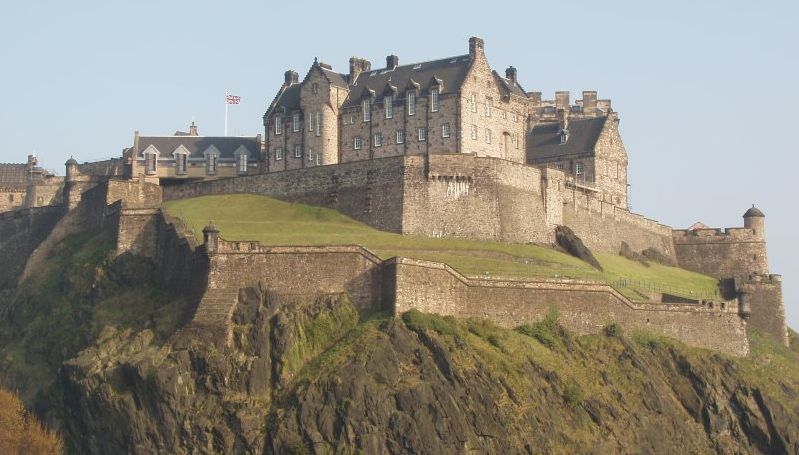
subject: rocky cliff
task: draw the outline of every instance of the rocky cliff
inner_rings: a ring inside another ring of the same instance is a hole
[[[235,311],[232,344],[216,344],[180,329],[190,310],[183,302],[167,299],[151,282],[146,261],[128,256],[113,258],[107,254],[111,247],[101,233],[65,239],[29,284],[0,293],[0,383],[17,390],[59,429],[74,453],[420,453],[720,453],[799,453],[799,354],[755,335],[749,358],[734,358],[641,333],[625,333],[622,326],[609,325],[604,335],[575,337],[559,327],[555,311],[539,324],[507,330],[476,320],[460,320],[413,312],[396,319],[383,314],[359,314],[345,295],[277,295],[266,289],[242,288]]]

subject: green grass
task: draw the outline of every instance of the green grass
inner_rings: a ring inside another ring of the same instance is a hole
[[[642,283],[618,289],[629,298],[640,300],[645,298],[635,289],[645,290],[649,283],[676,289],[676,295],[697,296],[716,292],[718,282],[713,278],[681,269],[653,263],[644,264],[612,254],[599,253],[595,255],[605,270],[601,273],[578,259],[545,246],[448,238],[433,238],[395,234],[378,230],[327,208],[283,202],[264,196],[244,194],[234,194],[202,197],[166,202],[163,209],[171,215],[182,218],[201,240],[203,227],[211,220],[219,228],[221,237],[226,240],[252,240],[267,245],[360,245],[370,250],[383,259],[399,256],[446,263],[466,275],[530,278],[549,278],[562,277],[603,281],[610,283],[625,279]]]

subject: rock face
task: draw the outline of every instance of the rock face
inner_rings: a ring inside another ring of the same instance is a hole
[[[641,335],[573,337],[559,330],[545,338],[523,334],[540,334],[545,326],[510,332],[479,321],[464,321],[412,312],[397,319],[382,315],[358,315],[345,295],[279,296],[262,289],[243,289],[235,313],[234,341],[231,347],[215,346],[176,334],[167,343],[157,343],[148,330],[138,332],[106,330],[95,345],[64,365],[59,379],[65,427],[79,453],[408,453],[431,454],[458,453],[786,453],[799,454],[799,355],[764,341],[762,350],[747,359],[736,359]]]
[[[563,248],[567,253],[582,260],[598,270],[603,270],[601,266],[588,247],[584,245],[583,241],[573,232],[571,228],[562,225],[556,227],[555,231],[556,243],[559,247]]]

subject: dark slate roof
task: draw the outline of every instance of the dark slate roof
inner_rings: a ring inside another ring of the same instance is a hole
[[[26,164],[8,164],[0,163],[0,187],[22,187],[27,185],[28,181],[28,170]]]
[[[270,112],[273,110],[278,111],[283,110],[287,113],[300,109],[300,92],[301,84],[294,84],[284,88],[270,107]]]
[[[493,72],[496,76],[511,94],[523,97],[527,97],[526,91],[518,83],[513,83],[511,80],[501,76],[495,71]]]
[[[753,205],[753,206],[746,211],[744,215],[744,218],[753,217],[765,217],[764,213]]]
[[[527,151],[527,162],[531,164],[564,155],[571,155],[585,153],[592,153],[605,123],[606,117],[585,119],[577,119],[569,121],[569,136],[566,144],[561,144],[559,123],[555,122],[542,123],[534,127],[528,138]]]
[[[257,159],[259,148],[257,137],[216,137],[194,136],[139,136],[138,157],[152,144],[159,150],[161,157],[171,157],[172,153],[181,145],[187,148],[191,157],[200,158],[204,157],[203,152],[213,144],[220,152],[220,158],[234,158],[233,154],[242,144],[249,151],[251,159]]]
[[[348,86],[347,80],[349,76],[340,74],[330,69],[320,66],[320,68],[325,76],[332,85],[340,87],[347,88]]]
[[[391,70],[383,68],[361,73],[354,83],[349,85],[350,92],[342,107],[358,106],[365,91],[373,90],[378,97],[389,85],[395,87],[399,93],[403,93],[412,81],[417,84],[422,91],[428,90],[435,79],[439,80],[442,85],[441,94],[456,93],[462,84],[470,65],[470,55],[463,55],[432,61],[399,66]]]

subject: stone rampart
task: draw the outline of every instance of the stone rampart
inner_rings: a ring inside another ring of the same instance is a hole
[[[617,322],[627,330],[643,330],[679,339],[690,345],[718,350],[737,355],[746,355],[749,349],[745,321],[739,314],[737,304],[733,301],[718,305],[678,304],[643,304],[631,302],[607,284],[570,280],[527,281],[467,278],[443,264],[407,259],[390,260],[387,266],[395,284],[394,312],[398,314],[413,309],[445,315],[486,319],[508,328],[541,320],[553,304],[558,309],[560,323],[579,334],[598,333],[610,322]]]
[[[755,233],[752,229],[742,228],[730,228],[724,229],[708,228],[710,229],[674,230],[673,235],[677,260],[681,267],[694,271],[719,278],[740,277],[748,277],[751,273],[762,274],[769,274],[766,251],[766,242],[762,236]]]
[[[785,321],[785,310],[782,291],[782,276],[773,274],[767,275],[753,274],[747,277],[735,279],[735,287],[750,314],[748,318],[748,327],[761,333],[771,336],[783,344],[788,345],[788,336]]]
[[[594,250],[618,253],[622,242],[626,242],[633,250],[639,252],[649,248],[654,248],[672,259],[676,258],[671,228],[656,221],[631,212],[625,209],[589,196],[582,192],[566,188],[563,192],[563,224],[571,228],[583,241],[590,248]]]

